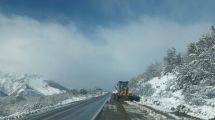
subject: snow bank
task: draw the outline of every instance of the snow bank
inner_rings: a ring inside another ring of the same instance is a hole
[[[73,97],[62,101],[57,104],[59,105],[63,105],[74,102],[84,100],[91,98],[93,97],[91,96],[80,96],[78,97]]]
[[[169,74],[169,75],[164,76],[160,78],[158,77],[156,77],[147,82],[147,83],[152,85],[152,88],[156,89],[156,92],[152,95],[156,97],[156,96],[160,96],[158,95],[165,90],[168,84],[171,80],[175,79],[175,76],[173,74]]]
[[[185,100],[185,96],[182,94],[182,90],[175,90],[175,80],[176,76],[174,74],[170,74],[160,77],[155,77],[147,82],[139,84],[144,88],[146,84],[152,85],[151,86],[151,88],[146,88],[150,91],[150,89],[153,89],[154,91],[152,95],[148,96],[143,94],[147,92],[140,92],[142,93],[141,100],[138,104],[146,105],[152,107],[161,111],[167,112],[171,113],[178,112],[184,113],[191,116],[197,117],[201,119],[206,119],[206,120],[210,119],[215,118],[215,99],[203,99],[207,102],[202,106],[199,106],[187,103]],[[145,90],[147,90],[146,89],[142,89]]]

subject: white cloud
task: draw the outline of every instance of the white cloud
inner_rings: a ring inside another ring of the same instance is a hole
[[[198,39],[202,34],[208,31],[210,23],[195,23],[187,25],[181,25],[173,22],[158,18],[143,17],[142,19],[137,22],[131,22],[126,25],[114,27],[102,27],[97,29],[95,35],[94,41],[93,38],[89,38],[76,29],[75,24],[64,25],[56,23],[41,22],[31,18],[20,16],[8,16],[0,15],[0,65],[1,71],[24,72],[37,73],[42,74],[52,79],[57,80],[70,87],[87,87],[100,86],[106,88],[111,88],[117,80],[128,80],[144,70],[150,63],[161,60],[165,54],[166,49],[175,46],[179,51],[183,51],[186,47],[187,44]]]

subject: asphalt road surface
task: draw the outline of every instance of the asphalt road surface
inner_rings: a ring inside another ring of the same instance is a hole
[[[38,115],[27,119],[32,120],[94,120],[101,110],[106,102],[110,97],[111,96],[109,92],[108,94],[98,97],[83,101],[75,103],[65,107],[55,110],[46,113],[40,114]]]
[[[194,118],[183,116],[176,116],[171,114],[156,110],[150,107],[141,105],[133,104],[127,104],[130,102],[118,101],[112,98],[104,105],[104,107],[100,113],[97,117],[96,120],[200,120]],[[131,103],[133,103],[132,101]]]
[[[197,119],[196,119],[184,116],[180,116],[174,117],[168,113],[164,113],[160,111],[154,109],[147,106],[132,104],[128,102],[118,101],[112,98],[110,93],[107,94],[99,97],[93,98],[86,100],[77,102],[61,108],[54,110],[28,118],[28,120],[199,120]]]
[[[96,120],[130,120],[130,117],[125,110],[122,104],[122,102],[115,100],[112,96],[111,98],[105,105],[103,109],[99,115],[97,116]]]

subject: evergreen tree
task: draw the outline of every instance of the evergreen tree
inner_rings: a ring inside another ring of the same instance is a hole
[[[211,32],[207,34],[202,36],[202,37],[199,41],[195,43],[191,43],[188,48],[187,55],[186,53],[185,61],[181,67],[179,68],[178,81],[178,85],[180,89],[183,88],[188,88],[193,85],[202,86],[215,86],[215,41],[215,32],[214,27],[212,27]]]
[[[172,73],[175,68],[180,65],[181,65],[183,60],[181,54],[178,53],[177,55],[176,50],[175,48],[172,48],[167,50],[167,55],[164,59],[163,69],[163,73],[164,75],[168,73]]]

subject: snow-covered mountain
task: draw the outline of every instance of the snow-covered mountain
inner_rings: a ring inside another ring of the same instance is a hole
[[[215,72],[215,30],[213,26],[211,32],[202,36],[199,40],[188,45],[187,51],[182,57],[180,53],[176,53],[176,48],[168,49],[167,54],[162,62],[157,64],[150,65],[143,74],[135,78],[130,81],[130,87],[133,91],[135,93],[142,97],[141,104],[147,105],[165,112],[188,115],[202,119],[215,119]]]
[[[21,95],[19,94],[30,96],[31,96],[50,95],[62,93],[66,92],[68,89],[53,81],[49,80],[46,79],[38,75],[33,74],[29,74],[11,73],[6,73],[0,72],[0,90],[3,96],[4,94],[9,95]]]

